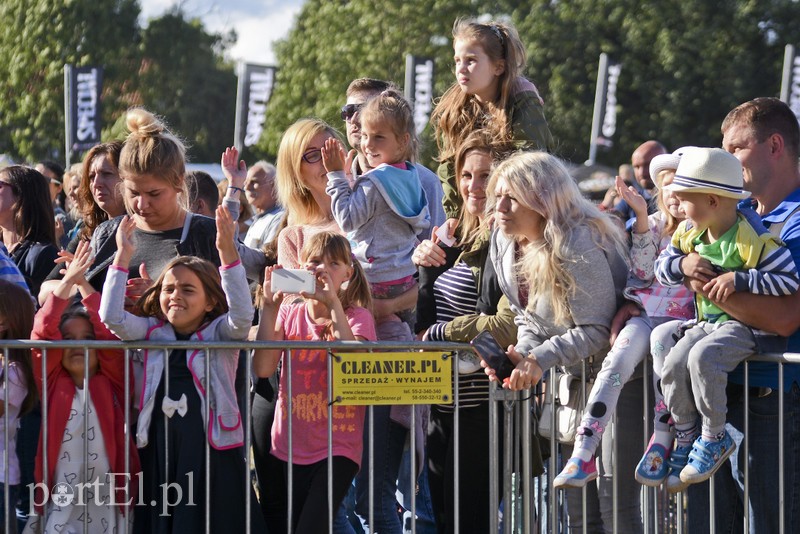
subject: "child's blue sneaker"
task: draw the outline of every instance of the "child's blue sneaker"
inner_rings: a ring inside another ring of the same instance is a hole
[[[570,458],[562,471],[554,478],[553,485],[556,488],[567,487],[580,488],[584,487],[588,482],[596,479],[598,475],[594,455],[590,460],[585,462],[579,458],[575,457]]]
[[[635,474],[636,481],[646,486],[657,487],[662,483],[669,473],[669,467],[668,462],[671,450],[658,443],[654,443],[652,436],[649,445],[643,456],[637,466]]]
[[[687,465],[680,473],[680,477],[682,481],[688,484],[698,483],[709,479],[714,473],[726,460],[733,452],[736,448],[736,444],[726,430],[723,437],[720,441],[707,441],[701,437],[695,440]]]
[[[667,490],[671,493],[681,492],[687,488],[689,484],[681,480],[680,474],[687,464],[689,459],[689,455],[692,449],[692,445],[677,446],[671,453],[667,462],[670,470],[666,482]]]

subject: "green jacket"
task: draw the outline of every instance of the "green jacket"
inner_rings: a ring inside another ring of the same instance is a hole
[[[497,280],[497,276],[491,264],[488,260],[490,235],[488,230],[474,242],[470,250],[462,252],[454,264],[463,260],[471,269],[479,292],[478,310],[483,311],[486,315],[478,313],[460,316],[447,323],[444,329],[444,336],[446,341],[459,342],[467,342],[483,331],[490,331],[500,344],[504,347],[515,344],[517,339],[517,327],[514,321],[516,315],[511,309],[508,301],[501,291]]]
[[[518,150],[553,150],[554,142],[544,114],[542,102],[532,83],[522,78],[520,85],[515,93],[510,96],[508,111],[511,122],[514,144]],[[454,160],[451,158],[441,162],[437,170],[444,192],[443,204],[446,216],[455,219],[459,217],[461,201],[455,177]]]

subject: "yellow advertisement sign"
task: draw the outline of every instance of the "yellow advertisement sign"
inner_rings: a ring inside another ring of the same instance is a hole
[[[386,352],[374,353],[360,352],[352,353],[334,352],[332,382],[334,403],[345,405],[441,404],[453,403],[452,357],[449,353],[437,352]]]

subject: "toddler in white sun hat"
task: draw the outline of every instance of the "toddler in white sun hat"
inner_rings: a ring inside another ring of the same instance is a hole
[[[682,491],[688,485],[709,479],[737,446],[725,429],[727,376],[739,363],[760,350],[763,342],[771,341],[770,350],[776,350],[778,337],[754,330],[732,318],[723,310],[725,301],[735,291],[778,296],[794,293],[798,288],[798,274],[791,255],[781,241],[767,231],[756,214],[751,209],[737,210],[737,202],[751,194],[743,189],[743,168],[736,158],[722,149],[687,147],[684,151],[672,182],[666,189],[674,191],[686,216],[673,235],[671,243],[656,260],[655,273],[658,280],[666,286],[683,284],[686,276],[704,282],[701,293],[696,294],[696,321],[667,323],[653,334],[653,350],[658,350],[656,339],[664,339],[664,331],[678,341],[665,355],[661,385],[666,403],[675,424],[677,445],[668,455],[667,486],[670,491]]]

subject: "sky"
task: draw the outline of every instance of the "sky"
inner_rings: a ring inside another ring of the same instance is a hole
[[[236,30],[238,37],[237,44],[230,49],[228,53],[231,59],[269,65],[274,64],[275,59],[272,47],[272,42],[286,36],[293,25],[304,0],[140,0],[142,22],[159,16],[175,5],[180,5],[188,16],[200,18],[208,31],[221,33],[232,29]]]

